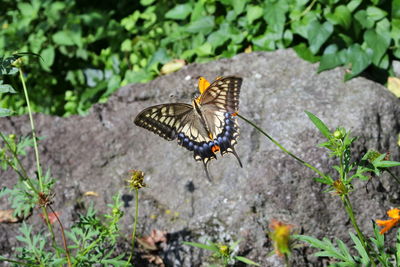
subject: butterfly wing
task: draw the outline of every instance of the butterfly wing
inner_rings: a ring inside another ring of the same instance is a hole
[[[203,161],[205,168],[207,163],[211,158],[215,158],[215,154],[211,150],[208,144],[210,140],[208,133],[200,116],[195,113],[193,106],[181,103],[173,103],[171,104],[163,104],[154,106],[147,108],[138,114],[134,121],[135,124],[157,134],[165,139],[170,141],[178,138],[178,144],[194,152],[194,158],[198,161]],[[206,169],[207,178],[210,179],[207,168]]]
[[[224,77],[216,80],[208,87],[200,97],[201,111],[206,124],[209,131],[212,135],[214,143],[218,144],[222,155],[229,152],[234,154],[238,160],[241,167],[242,165],[240,160],[234,149],[236,143],[239,136],[239,127],[234,113],[238,111],[239,107],[239,99],[240,89],[242,82],[242,78],[236,77]]]
[[[172,103],[170,104],[162,104],[149,107],[145,109],[136,116],[134,123],[139,126],[151,131],[165,139],[169,141],[176,139],[177,135],[177,128],[180,128],[183,123],[187,117],[192,117],[193,110],[192,106],[187,104],[181,103]]]

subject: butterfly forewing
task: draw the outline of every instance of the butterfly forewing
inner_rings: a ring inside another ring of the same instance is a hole
[[[134,121],[135,124],[139,126],[149,130],[157,134],[165,139],[170,141],[175,139],[177,135],[177,130],[184,126],[184,121],[187,121],[186,117],[192,117],[193,109],[192,105],[181,103],[172,103],[170,104],[163,104],[154,106],[147,108],[138,114]]]

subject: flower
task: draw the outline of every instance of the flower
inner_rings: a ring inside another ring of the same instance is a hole
[[[341,180],[337,180],[335,181],[334,181],[333,185],[332,185],[335,190],[336,191],[332,194],[335,194],[341,196],[347,195],[349,191],[348,190]]]
[[[276,254],[280,256],[284,256],[284,254],[289,254],[291,253],[290,240],[291,229],[293,228],[293,225],[283,223],[283,222],[276,220],[273,219],[270,224],[270,229],[272,230],[269,234],[270,237],[272,241],[275,251]]]
[[[130,179],[126,180],[128,182],[128,186],[130,190],[137,190],[143,187],[146,187],[146,185],[144,182],[144,172],[143,172],[139,170],[131,170],[130,172],[131,174]]]
[[[383,234],[390,230],[392,228],[400,224],[400,209],[396,208],[392,209],[390,209],[387,213],[388,216],[393,219],[385,220],[376,220],[377,225],[384,227],[380,232],[380,234]]]

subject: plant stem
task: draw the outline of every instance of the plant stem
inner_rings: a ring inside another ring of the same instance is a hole
[[[38,148],[35,127],[32,114],[28,93],[23,75],[22,68],[20,67],[19,69],[20,79],[22,83],[25,97],[27,104],[28,112],[30,121],[33,140],[34,144],[34,148],[36,160],[37,172],[38,179],[39,181],[40,191],[43,192],[42,170],[41,168]],[[57,248],[56,249],[56,244],[54,232],[48,216],[47,209],[43,207],[42,208],[43,214],[44,214],[47,225],[51,233],[53,244],[53,248],[54,246],[57,256],[59,257],[60,255]]]
[[[68,265],[70,267],[72,267],[70,256],[70,255],[66,241],[64,228],[59,218],[56,213],[50,205],[48,206],[56,218],[60,226],[61,230],[61,231],[63,242],[64,247],[66,254]]]
[[[31,127],[32,134],[33,138],[36,161],[38,176],[40,188],[41,191],[43,191],[42,174],[42,170],[41,170],[39,154],[36,134],[35,127],[32,114],[32,110],[31,110],[29,98],[25,82],[23,75],[22,68],[19,68],[20,78],[20,79],[22,83],[25,97],[27,103],[28,111]]]
[[[369,250],[369,246],[366,240],[357,223],[350,200],[347,195],[343,195],[345,196],[342,196],[342,200],[345,207],[345,209],[350,219],[353,226],[357,233],[357,235],[360,240],[362,245],[366,252],[368,256],[372,266],[376,266],[376,265],[371,256]]]
[[[391,178],[394,178],[399,185],[400,183],[400,179],[395,175],[388,169],[385,170],[393,177]]]
[[[138,212],[139,204],[138,206],[139,198],[138,200],[139,193],[139,189],[135,189],[135,219],[133,227],[132,236],[131,253],[128,260],[127,264],[130,262],[134,254],[134,249],[136,233],[138,217]]]
[[[296,160],[302,164],[316,172],[321,178],[325,178],[330,180],[330,178],[328,177],[318,169],[310,164],[299,158],[287,150],[279,143],[255,124],[249,120],[239,114],[237,114],[237,116],[252,126],[257,130],[260,132],[276,145],[283,151]]]

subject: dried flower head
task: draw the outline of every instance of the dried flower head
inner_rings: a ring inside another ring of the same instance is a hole
[[[144,182],[144,172],[137,170],[131,170],[130,172],[131,174],[130,179],[127,179],[129,189],[132,190],[137,190],[143,187],[146,187],[146,185]]]
[[[39,206],[44,207],[46,207],[52,204],[53,203],[53,199],[55,195],[56,194],[46,194],[42,192],[39,192],[39,197],[38,202]]]
[[[349,192],[347,188],[339,178],[338,180],[334,181],[333,185],[332,185],[334,189],[335,189],[334,194],[341,196],[345,195]]]

